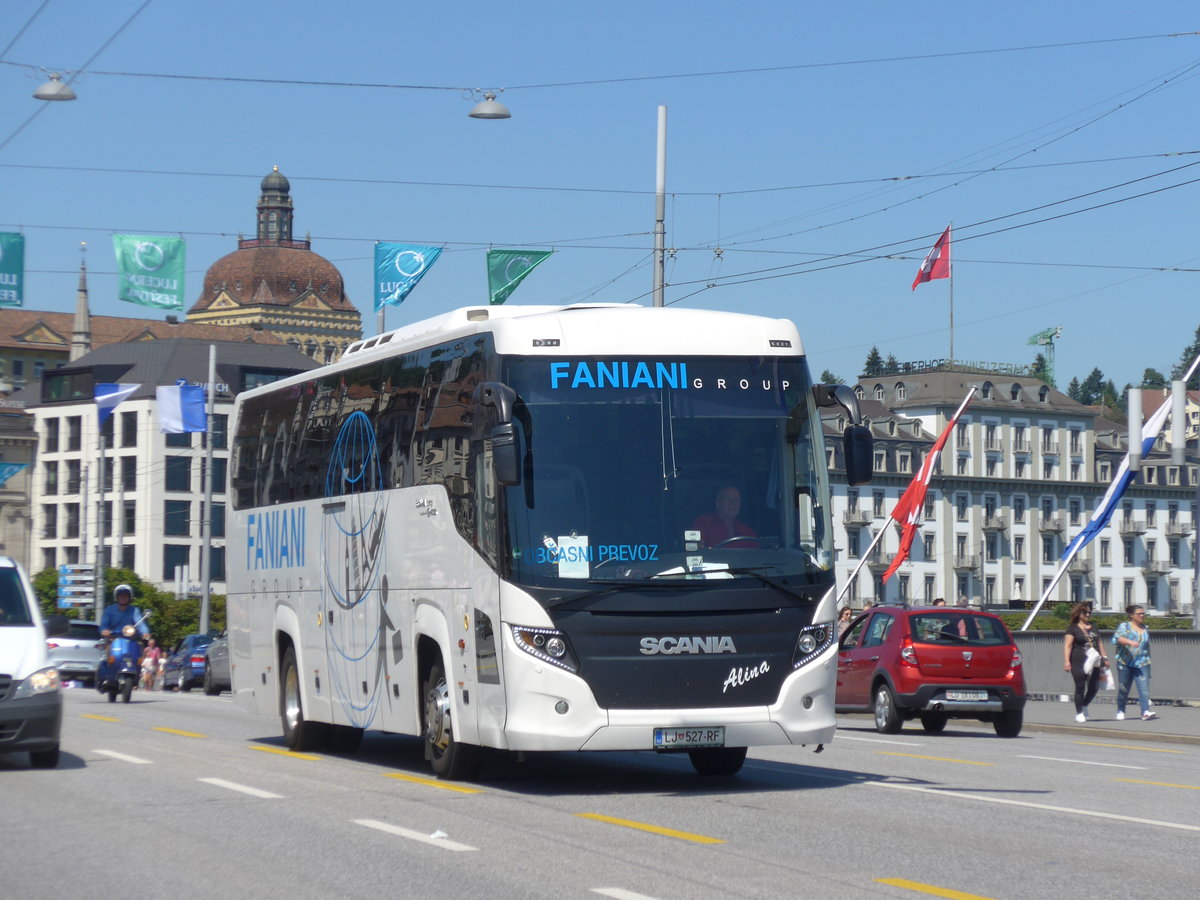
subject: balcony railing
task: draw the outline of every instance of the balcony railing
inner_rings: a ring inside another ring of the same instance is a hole
[[[1014,438],[1012,442],[1012,448],[1014,452],[1019,452],[1026,453],[1030,452],[1030,441],[1026,438]]]
[[[1125,535],[1141,535],[1146,533],[1147,529],[1146,521],[1142,519],[1137,519],[1130,517],[1122,517],[1119,521],[1118,526],[1120,534]]]
[[[1062,533],[1065,529],[1065,523],[1061,514],[1042,515],[1039,524],[1039,530],[1045,532]]]
[[[1003,531],[1008,529],[1008,522],[1007,517],[993,513],[989,515],[985,514],[982,525],[983,531]]]
[[[973,570],[979,568],[979,557],[974,555],[959,555],[955,554],[953,561],[953,568],[957,570]]]
[[[854,525],[863,526],[867,525],[871,522],[873,517],[869,511],[861,509],[847,509],[843,516],[843,522],[847,525]]]
[[[1158,560],[1147,560],[1142,567],[1143,574],[1147,577],[1157,577],[1166,575],[1171,571],[1171,567],[1167,562]]]
[[[1040,445],[1040,449],[1043,454],[1052,455],[1058,455],[1059,451],[1059,443],[1056,441],[1042,441]]]
[[[1069,563],[1066,571],[1070,574],[1074,574],[1091,575],[1093,568],[1092,563],[1087,559],[1076,555]]]
[[[1170,537],[1184,537],[1192,533],[1192,525],[1179,520],[1168,521],[1165,527],[1165,533]]]

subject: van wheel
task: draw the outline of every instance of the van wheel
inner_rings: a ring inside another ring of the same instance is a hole
[[[894,734],[900,732],[902,725],[902,720],[896,705],[895,697],[890,687],[886,683],[882,683],[877,688],[874,701],[874,715],[877,731],[884,734]]]
[[[448,686],[439,662],[431,665],[423,685],[422,721],[426,755],[435,774],[441,779],[458,780],[472,777],[482,760],[479,746],[459,742],[454,739],[452,721],[452,705]]]
[[[60,748],[56,744],[52,749],[41,751],[30,751],[30,757],[31,767],[39,769],[52,769],[57,767],[60,755]]]
[[[294,648],[288,647],[283,657],[282,666],[280,708],[284,742],[288,749],[299,752],[316,749],[322,743],[323,731],[320,723],[310,722],[305,719],[302,704],[299,673]]]
[[[696,748],[688,751],[689,758],[697,774],[704,776],[730,776],[736,774],[743,766],[747,753],[747,747],[735,748]]]

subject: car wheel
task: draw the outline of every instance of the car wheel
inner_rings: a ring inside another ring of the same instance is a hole
[[[60,755],[60,748],[56,744],[52,749],[30,752],[30,760],[32,768],[45,769],[52,769],[57,767]]]
[[[285,745],[291,750],[299,752],[316,749],[321,745],[324,733],[321,723],[307,721],[304,716],[299,673],[294,648],[289,646],[283,657],[281,691],[281,718]]]
[[[203,680],[203,690],[206,695],[213,696],[220,694],[220,689],[215,683],[212,677],[211,668],[206,662],[205,674]]]
[[[999,737],[1008,738],[1018,737],[1022,729],[1023,723],[1023,710],[1017,709],[1004,711],[997,715],[993,722],[995,732]]]
[[[896,705],[894,694],[891,689],[886,683],[882,683],[877,688],[874,701],[874,715],[877,732],[885,734],[893,734],[899,732],[902,726],[902,720]]]
[[[743,766],[747,753],[747,748],[743,747],[735,748],[700,748],[689,750],[688,755],[695,771],[702,776],[731,776],[737,773]]]
[[[944,713],[932,712],[920,714],[920,720],[926,733],[933,734],[939,734],[943,732],[948,722],[948,715]]]
[[[459,780],[471,777],[477,769],[481,760],[480,747],[456,741],[453,735],[450,694],[448,685],[442,671],[440,661],[430,666],[423,684],[422,721],[426,755],[435,774],[442,779]]]

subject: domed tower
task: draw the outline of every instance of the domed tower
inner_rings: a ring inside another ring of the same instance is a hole
[[[288,179],[275,167],[261,182],[257,213],[257,236],[252,239],[238,238],[238,249],[216,261],[206,272],[202,295],[188,312],[187,321],[210,324],[255,326],[276,334],[300,351],[324,363],[336,359],[348,345],[362,337],[361,316],[345,294],[342,276],[332,263],[310,250],[310,240],[293,240],[293,207]]]

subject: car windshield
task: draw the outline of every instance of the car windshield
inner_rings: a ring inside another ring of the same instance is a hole
[[[913,641],[919,643],[942,644],[962,644],[978,646],[992,646],[1012,643],[1008,633],[1000,620],[987,616],[949,611],[914,614],[910,620]]]
[[[525,585],[584,589],[612,583],[696,586],[696,582],[745,577],[815,586],[831,580],[832,547],[822,438],[804,358],[759,358],[584,359],[507,359],[504,379],[519,397],[513,419],[519,429],[524,467],[521,482],[504,490],[512,580]]]

